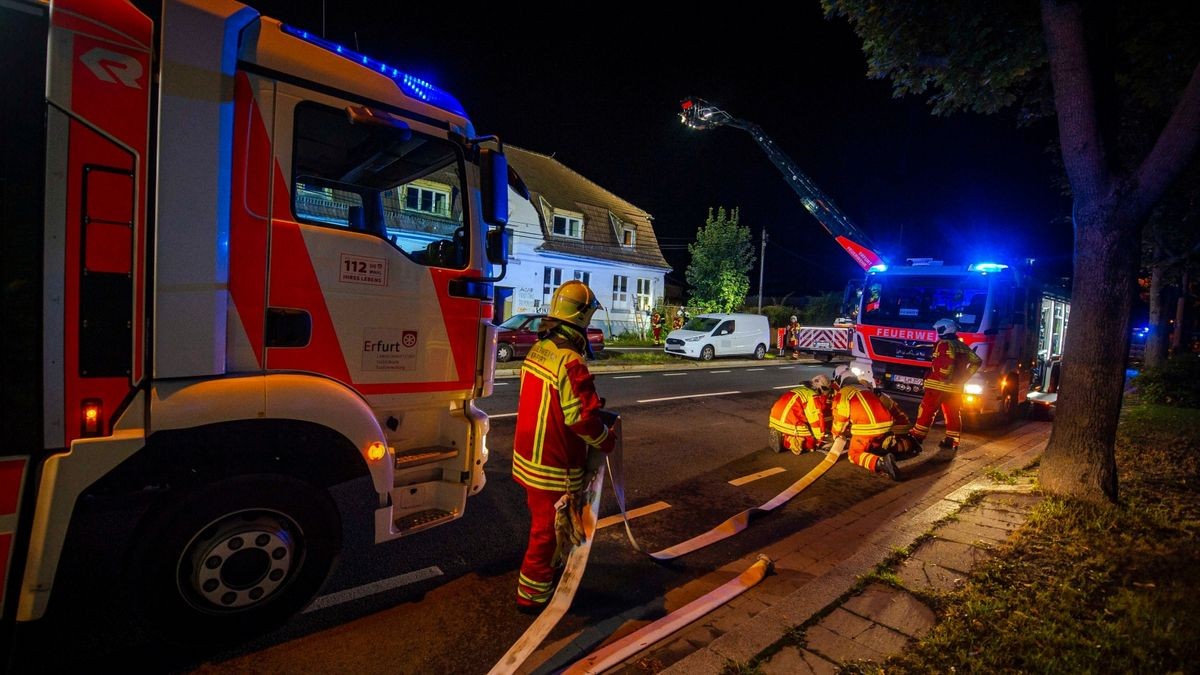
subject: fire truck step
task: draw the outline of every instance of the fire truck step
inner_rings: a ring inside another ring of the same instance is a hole
[[[431,526],[439,522],[451,520],[454,518],[454,513],[446,510],[433,508],[411,513],[396,519],[395,524],[396,529],[401,532],[414,529],[423,529]]]
[[[455,458],[459,454],[456,448],[440,446],[430,446],[411,450],[404,453],[397,453],[395,457],[395,469],[407,469],[422,465]]]

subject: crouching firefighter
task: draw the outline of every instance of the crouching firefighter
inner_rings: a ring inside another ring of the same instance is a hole
[[[884,473],[894,480],[900,480],[900,474],[893,454],[887,453],[877,454],[883,439],[893,426],[893,419],[878,397],[847,368],[838,368],[837,379],[839,386],[833,397],[832,408],[832,432],[834,436],[848,435],[850,439],[847,454],[850,461],[872,472]]]
[[[825,432],[824,410],[827,396],[831,393],[831,381],[827,376],[819,374],[782,395],[772,407],[769,420],[769,443],[772,451],[780,452],[785,448],[798,455],[803,452],[816,450]]]
[[[553,594],[555,579],[554,559],[557,546],[555,530],[556,505],[564,496],[580,492],[584,486],[586,458],[590,447],[605,453],[613,451],[616,438],[600,417],[601,402],[595,390],[593,379],[583,357],[586,347],[586,329],[599,304],[593,292],[582,281],[573,280],[565,283],[556,290],[552,298],[548,317],[542,322],[538,341],[530,350],[522,366],[517,418],[514,436],[513,478],[525,488],[532,522],[527,547],[518,578],[517,605],[522,611],[535,612],[544,607]]]

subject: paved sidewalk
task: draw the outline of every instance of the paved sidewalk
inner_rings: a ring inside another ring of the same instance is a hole
[[[918,462],[949,463],[944,469],[921,474],[761,551],[775,562],[775,573],[737,599],[632,657],[611,673],[669,673],[697,675],[721,673],[728,665],[749,663],[795,628],[804,628],[804,649],[788,645],[760,665],[766,673],[832,673],[843,663],[862,660],[880,661],[926,633],[933,625],[933,613],[913,595],[876,582],[850,596],[860,578],[871,572],[895,551],[909,548],[925,535],[932,534],[895,569],[906,588],[944,590],[960,585],[972,566],[992,556],[990,551],[1018,528],[1039,497],[1031,493],[1032,479],[1013,485],[999,484],[984,476],[988,468],[1009,472],[1026,467],[1039,457],[1049,437],[1050,423],[1030,422],[1001,437],[974,445],[968,439],[958,454],[945,451]],[[742,572],[752,561],[746,557],[667,595],[668,612]],[[616,639],[657,617],[629,621],[609,639]],[[978,503],[971,503],[972,494],[986,492]],[[930,450],[938,439],[928,439]]]

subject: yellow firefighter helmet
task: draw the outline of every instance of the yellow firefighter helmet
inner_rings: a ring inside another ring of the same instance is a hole
[[[572,280],[564,283],[556,290],[551,300],[549,316],[584,329],[589,325],[594,312],[601,306],[595,295],[586,284],[578,280]]]

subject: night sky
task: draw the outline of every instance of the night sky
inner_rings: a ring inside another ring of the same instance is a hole
[[[571,5],[541,11],[521,10],[514,3],[495,3],[461,19],[436,3],[326,3],[325,37],[398,67],[448,90],[462,102],[480,134],[498,134],[504,141],[549,155],[651,214],[674,280],[682,282],[689,257],[686,247],[711,206],[741,207],[741,223],[752,228],[756,253],[761,229],[769,230],[765,289],[767,298],[840,289],[859,269],[807,211],[748,133],[729,128],[698,132],[681,125],[676,114],[681,98],[699,96],[760,127],[866,232],[891,262],[918,255],[957,261],[1033,256],[1056,275],[1070,272],[1069,200],[1063,196],[1048,144],[1054,133],[1053,120],[1019,130],[1010,117],[961,114],[935,119],[920,98],[893,99],[889,82],[867,80],[859,42],[843,20],[825,21],[815,0],[787,7],[787,19],[763,7],[705,13],[680,3],[678,18],[657,19],[667,8]],[[262,13],[319,33],[323,26],[320,0],[250,0]],[[757,289],[758,267],[751,272],[751,293]]]

